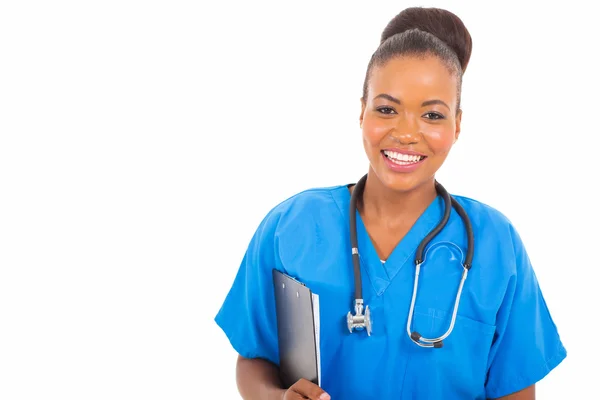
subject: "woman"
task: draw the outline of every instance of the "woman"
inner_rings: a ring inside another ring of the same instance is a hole
[[[444,191],[433,178],[459,136],[462,112],[460,106],[462,76],[471,55],[471,36],[460,19],[448,11],[430,8],[408,8],[392,19],[383,32],[380,45],[370,61],[365,78],[360,119],[364,147],[371,164],[361,184],[306,190],[277,205],[264,219],[252,239],[232,287],[216,319],[238,353],[237,386],[244,399],[483,399],[487,398],[534,399],[535,385],[567,356],[547,308],[522,241],[509,220],[493,208],[466,197],[454,197],[469,218],[475,245],[471,263],[468,254],[468,222],[453,208],[446,226],[428,242],[420,258],[417,247],[444,217]],[[322,387],[302,379],[289,388],[283,388],[278,377],[278,343],[271,269],[277,269],[300,280],[320,296],[321,354]],[[355,290],[350,239],[350,213],[356,215],[356,228],[362,278],[362,294],[373,324],[371,333],[349,331],[345,324]],[[469,270],[465,280],[451,334],[443,340],[443,348],[424,348],[416,344],[420,336],[409,337],[407,328],[427,338],[441,337],[451,324],[457,292],[463,273],[463,262]],[[416,266],[424,258],[418,281],[418,294],[411,314]],[[350,207],[352,194],[356,199],[356,213]]]

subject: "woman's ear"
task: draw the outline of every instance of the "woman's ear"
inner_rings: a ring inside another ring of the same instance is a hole
[[[359,120],[360,127],[362,130],[363,118],[365,110],[365,102],[363,98],[361,98],[361,110]]]
[[[457,112],[455,121],[455,135],[453,143],[456,143],[457,139],[458,140],[461,130],[462,111],[460,108]]]

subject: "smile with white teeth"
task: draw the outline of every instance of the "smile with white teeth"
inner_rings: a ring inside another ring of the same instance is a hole
[[[407,165],[414,164],[420,161],[424,158],[423,156],[403,154],[387,150],[382,152],[386,157],[396,164],[401,165]]]

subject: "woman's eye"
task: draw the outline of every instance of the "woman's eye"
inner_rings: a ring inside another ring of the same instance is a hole
[[[376,109],[383,114],[392,114],[396,111],[389,107],[380,107]]]
[[[433,112],[430,112],[425,114],[428,120],[429,119],[435,120],[444,119],[444,116],[438,113]]]

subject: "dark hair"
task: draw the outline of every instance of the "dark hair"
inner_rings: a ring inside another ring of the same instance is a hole
[[[368,66],[363,88],[363,101],[366,101],[370,74],[373,67],[383,65],[391,59],[400,56],[412,56],[421,57],[432,55],[437,57],[446,64],[450,72],[456,74],[458,81],[458,109],[460,105],[460,95],[462,83],[462,76],[466,69],[471,56],[472,44],[471,36],[461,20],[454,14],[446,10],[435,8],[412,7],[404,10],[394,17],[388,24],[382,33],[380,45],[372,56]]]

